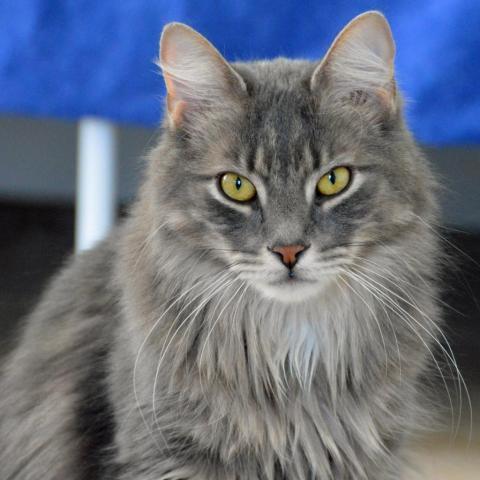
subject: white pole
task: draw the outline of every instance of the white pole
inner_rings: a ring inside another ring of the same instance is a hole
[[[114,126],[110,121],[89,117],[80,119],[78,131],[78,147],[77,170],[75,236],[75,250],[80,251],[90,248],[107,235],[115,220],[116,210],[117,134]]]

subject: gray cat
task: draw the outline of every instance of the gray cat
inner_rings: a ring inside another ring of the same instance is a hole
[[[426,392],[422,386],[437,363],[433,347],[442,335],[436,288],[441,255],[434,226],[437,220],[436,182],[403,122],[401,100],[393,77],[394,45],[387,21],[378,12],[368,12],[349,22],[320,62],[280,60],[228,64],[209,42],[187,26],[174,23],[163,29],[159,61],[167,86],[167,112],[157,147],[152,151],[145,181],[128,218],[97,248],[72,258],[53,282],[30,317],[20,345],[5,366],[1,387],[0,434],[0,479],[233,480],[320,480],[399,479],[404,470],[406,442],[425,419]]]

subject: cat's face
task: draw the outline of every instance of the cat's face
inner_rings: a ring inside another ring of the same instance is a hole
[[[167,65],[171,60],[166,53],[162,59],[169,92],[170,125],[168,129],[175,160],[162,166],[162,202],[169,211],[168,222],[190,244],[250,283],[265,296],[288,302],[304,300],[336,283],[345,266],[366,255],[375,263],[375,246],[394,241],[406,231],[426,200],[426,170],[415,160],[415,150],[403,126],[393,80],[381,68],[389,68],[394,47],[388,48],[390,38],[376,18],[365,25],[347,27],[321,65],[283,60],[226,66],[211,46],[185,27],[176,26],[172,41],[186,49],[185,56],[195,45],[200,79],[206,84],[189,86],[190,90],[180,92],[189,80]],[[381,28],[375,39],[378,75],[366,78],[362,71],[348,83],[335,75],[342,75],[342,61],[352,68],[352,60],[341,57],[352,53],[340,51],[347,42],[365,43],[365,27],[373,37],[372,29]],[[201,70],[209,62],[213,63],[209,69],[210,73]],[[191,70],[184,74],[195,81]],[[202,58],[201,53],[215,57]]]

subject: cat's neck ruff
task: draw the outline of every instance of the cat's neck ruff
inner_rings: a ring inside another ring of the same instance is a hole
[[[173,336],[174,351],[180,351],[187,355],[194,351],[199,370],[206,372],[207,378],[216,379],[216,369],[220,372],[236,371],[240,368],[249,368],[245,375],[239,375],[235,381],[257,381],[256,376],[268,376],[277,391],[287,390],[293,383],[302,390],[309,390],[314,378],[319,372],[329,385],[327,390],[333,395],[346,384],[347,371],[358,379],[363,375],[360,366],[363,345],[371,341],[375,333],[370,324],[372,307],[356,301],[342,289],[338,282],[329,282],[314,295],[310,295],[306,300],[293,302],[281,301],[264,296],[254,285],[223,270],[215,270],[205,262],[199,262],[194,268],[178,268],[175,272],[175,278],[164,277],[162,297],[170,299],[157,310],[156,319],[163,315],[161,328],[166,331],[167,337]]]

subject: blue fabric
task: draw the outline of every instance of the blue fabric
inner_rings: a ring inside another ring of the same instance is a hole
[[[159,34],[164,24],[173,20],[188,23],[209,38],[229,60],[284,56],[318,59],[323,55],[338,31],[354,16],[368,9],[379,9],[389,17],[397,44],[397,75],[399,83],[406,96],[409,121],[419,140],[432,144],[460,144],[480,142],[480,0],[381,1],[325,0],[300,1],[288,0],[222,1],[212,0],[1,0],[0,8],[0,112],[74,119],[85,114],[97,115],[123,122],[150,125],[157,124],[161,114],[164,86],[153,62],[156,56]]]

